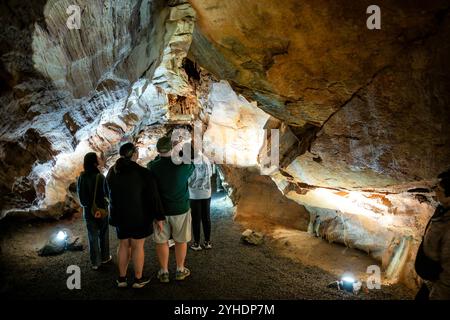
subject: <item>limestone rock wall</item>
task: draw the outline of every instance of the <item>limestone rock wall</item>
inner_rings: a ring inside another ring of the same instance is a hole
[[[221,82],[212,84],[208,96],[207,102],[211,109],[211,114],[208,120],[208,124],[207,129],[203,136],[203,148],[208,155],[217,163],[244,167],[258,166],[258,155],[263,145],[265,138],[264,126],[270,116],[256,107],[256,103],[252,104],[243,97],[237,95],[226,81]]]
[[[184,94],[187,86],[181,65],[190,45],[195,16],[189,4],[156,0],[116,1],[79,1],[75,3],[64,1],[35,1],[25,4],[13,0],[2,3],[1,18],[2,26],[8,26],[2,34],[1,64],[2,76],[6,81],[2,83],[0,118],[0,163],[2,168],[0,176],[1,204],[2,215],[24,212],[40,216],[60,217],[76,203],[68,189],[82,169],[82,159],[86,152],[95,151],[110,164],[117,153],[117,145],[126,141],[133,141],[136,135],[144,129],[156,123],[164,123],[167,119],[168,92]],[[77,4],[81,10],[80,29],[69,29],[66,24],[69,15],[66,11],[69,5]],[[173,74],[178,75],[176,82],[170,78]]]
[[[385,1],[380,5],[382,21],[381,30],[368,30],[366,25],[368,1],[285,1],[281,4],[272,0],[204,1],[190,0],[198,16],[190,54],[198,63],[221,79],[229,80],[234,88],[259,104],[260,108],[286,123],[296,127],[301,139],[307,133],[312,136],[296,161],[296,172],[290,172],[303,182],[326,187],[338,186],[351,189],[372,188],[385,188],[412,183],[426,184],[449,167],[450,146],[449,75],[448,53],[450,48],[447,40],[450,30],[448,2],[438,0],[410,3],[406,1]]]

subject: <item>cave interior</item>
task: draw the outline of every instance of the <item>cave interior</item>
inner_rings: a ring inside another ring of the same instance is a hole
[[[448,2],[436,0],[423,2],[385,1],[381,6],[381,29],[370,30],[367,25],[369,1],[344,1],[198,0],[76,0],[4,0],[0,4],[0,211],[1,262],[4,270],[44,269],[52,274],[52,262],[35,257],[37,248],[59,225],[75,231],[86,241],[76,190],[76,180],[82,170],[84,154],[94,151],[103,161],[104,175],[119,157],[119,146],[131,141],[140,149],[138,163],[144,166],[157,155],[156,140],[170,132],[189,140],[192,131],[203,152],[217,164],[217,179],[225,190],[213,196],[213,225],[222,223],[236,232],[231,238],[219,224],[212,228],[218,242],[232,239],[235,251],[266,250],[292,262],[279,276],[287,278],[297,268],[320,270],[337,279],[349,271],[364,282],[373,275],[369,266],[380,267],[382,287],[401,292],[380,298],[412,297],[422,281],[414,271],[414,260],[426,226],[437,205],[433,190],[439,174],[450,168],[450,78],[449,47],[450,23]],[[22,275],[3,275],[1,293],[28,297],[19,279]],[[266,248],[241,246],[238,236],[247,228],[264,234]],[[218,297],[270,298],[272,293],[255,290],[245,294],[234,288]],[[88,257],[86,251],[55,261],[62,266]],[[293,289],[289,291],[278,290],[276,297],[288,299],[304,297]],[[326,298],[327,283],[319,283],[311,298]],[[191,299],[202,297],[202,292],[193,289]],[[35,285],[36,293],[47,285]],[[188,251],[188,260],[196,254]],[[68,276],[61,270],[61,280]]]

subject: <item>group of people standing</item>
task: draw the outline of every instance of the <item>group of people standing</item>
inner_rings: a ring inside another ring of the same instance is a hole
[[[201,161],[196,160],[194,164],[175,164],[172,160],[172,153],[181,151],[182,143],[174,144],[169,136],[164,136],[157,141],[158,156],[144,168],[136,163],[138,156],[138,150],[131,142],[121,146],[119,151],[120,157],[110,169],[105,179],[99,170],[100,162],[96,154],[92,152],[85,155],[84,162],[84,170],[78,178],[77,187],[80,203],[82,207],[88,233],[90,257],[92,267],[95,271],[103,264],[112,260],[109,249],[109,225],[115,227],[119,243],[117,256],[119,273],[117,287],[128,287],[127,274],[129,261],[133,261],[134,277],[133,288],[143,288],[151,279],[143,276],[145,239],[151,235],[156,245],[156,252],[160,266],[157,276],[160,282],[166,283],[170,281],[169,268],[169,240],[175,242],[176,273],[174,278],[180,281],[185,279],[192,273],[185,265],[188,244],[191,240],[192,229],[195,237],[191,247],[195,251],[212,248],[210,240],[211,229],[210,210],[212,165],[204,155],[196,155]],[[200,224],[203,225],[204,239],[203,248],[200,244]],[[96,211],[108,208],[109,215],[102,215]]]
[[[120,146],[120,157],[110,169],[106,178],[99,172],[100,161],[95,153],[86,154],[84,160],[84,170],[78,179],[78,193],[88,231],[90,258],[94,271],[102,264],[112,260],[109,249],[109,224],[115,227],[119,241],[118,254],[119,276],[117,280],[117,287],[128,287],[127,272],[129,262],[133,261],[134,273],[133,288],[142,288],[151,280],[143,275],[145,239],[153,234],[153,239],[156,244],[156,251],[160,266],[157,276],[160,282],[166,283],[170,281],[168,265],[169,261],[169,239],[175,242],[176,271],[175,280],[184,280],[190,275],[190,271],[185,265],[187,243],[191,241],[191,231],[195,237],[191,247],[195,251],[212,248],[210,240],[211,229],[210,210],[212,165],[202,153],[194,155],[195,164],[175,164],[172,160],[172,153],[181,151],[183,144],[173,144],[170,137],[166,136],[158,140],[157,145],[158,156],[144,168],[136,163],[138,156],[137,148],[130,142]],[[416,271],[422,277],[430,281],[424,284],[415,299],[450,299],[450,173],[439,175],[440,180],[434,190],[439,204],[426,229],[423,241],[416,259]],[[200,230],[202,224],[204,233],[204,244],[200,246]],[[98,213],[109,206],[109,216]]]

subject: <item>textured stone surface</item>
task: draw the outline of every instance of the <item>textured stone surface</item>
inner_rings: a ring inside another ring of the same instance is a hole
[[[382,187],[432,179],[449,167],[450,145],[449,111],[450,67],[447,57],[450,51],[447,39],[449,34],[448,3],[444,1],[410,2],[404,1],[385,1],[381,6],[382,30],[371,31],[366,28],[366,9],[371,3],[367,1],[284,1],[282,5],[273,1],[203,1],[191,0],[192,4],[198,15],[194,38],[190,54],[197,62],[220,78],[229,80],[234,88],[241,90],[246,96],[257,101],[262,109],[289,124],[311,129],[317,136],[302,151],[310,151],[297,160],[294,175],[303,182],[323,186],[338,186],[347,188]]]
[[[81,29],[69,30],[66,25],[68,1],[50,1],[25,4],[12,1],[2,4],[1,23],[8,28],[2,34],[2,77],[8,81],[2,82],[0,136],[0,162],[2,166],[0,181],[2,214],[24,211],[44,216],[60,216],[74,204],[69,187],[82,169],[82,159],[86,152],[95,151],[109,163],[115,159],[118,143],[133,140],[138,133],[154,123],[166,121],[168,93],[186,94],[186,77],[180,63],[186,55],[191,41],[190,33],[196,17],[188,4],[173,4],[169,8],[165,1],[78,1],[81,11]]]
[[[409,188],[412,184],[427,186],[440,173],[449,168],[450,132],[450,114],[446,100],[448,95],[444,90],[450,89],[449,83],[431,84],[432,74],[416,74],[405,66],[403,71],[399,69],[386,71],[346,104],[335,114],[331,117],[318,133],[316,138],[312,143],[309,151],[297,158],[287,169],[290,174],[296,176],[303,182],[317,186],[338,187],[353,189],[371,188],[388,189],[404,185],[403,190]],[[392,82],[396,78],[401,78],[401,91],[394,89],[397,85]],[[414,88],[408,87],[414,81]],[[440,93],[433,92],[442,89]],[[412,92],[419,92],[417,96]],[[447,85],[448,89],[443,89]]]
[[[366,28],[366,9],[371,3],[367,1],[286,1],[281,4],[271,1],[204,1],[190,0],[197,13],[197,22],[189,55],[201,66],[207,69],[220,79],[227,79],[233,88],[248,98],[258,102],[258,106],[282,122],[271,121],[268,127],[280,129],[280,171],[272,174],[272,178],[287,197],[303,205],[310,214],[309,232],[319,237],[363,250],[380,261],[387,277],[393,281],[401,279],[413,287],[417,284],[413,269],[413,260],[425,225],[435,207],[429,187],[435,184],[437,175],[450,168],[450,113],[449,44],[450,24],[448,3],[443,1],[414,2],[386,1],[381,4],[382,30],[370,31]],[[229,173],[234,194],[239,201],[244,197],[241,189],[244,184]],[[421,187],[420,192],[407,192]]]
[[[212,84],[207,102],[212,110],[211,114],[209,118],[208,127],[203,137],[204,150],[216,163],[243,167],[258,166],[258,155],[264,142],[264,126],[270,116],[257,108],[255,104],[251,104],[243,97],[237,95],[226,81]]]
[[[259,245],[263,243],[264,236],[262,233],[258,232],[256,232],[250,229],[247,229],[242,233],[241,240],[248,244],[255,245]]]
[[[280,97],[281,102],[287,104],[279,109],[279,117],[291,123],[309,121],[322,124],[332,111],[336,110],[360,88],[370,82],[373,76],[397,59],[399,54],[408,54],[406,49],[413,41],[437,31],[439,19],[443,17],[438,13],[447,7],[445,1],[434,1],[409,5],[407,1],[386,1],[382,7],[382,31],[369,32],[366,26],[366,9],[371,3],[367,1],[352,2],[348,1],[335,2],[325,1],[284,1],[282,5],[272,1],[201,1],[191,0],[198,17],[197,27],[191,52],[208,70],[254,91],[260,89],[262,107],[276,109],[276,103],[269,104],[263,103],[271,100],[271,95]],[[424,66],[425,61],[415,63]]]
[[[160,57],[161,46],[154,43],[163,43],[164,32],[161,32],[168,12],[162,1],[84,1],[79,1],[77,5],[81,8],[80,30],[67,28],[66,24],[68,16],[66,10],[74,2],[66,0],[48,0],[43,10],[45,24],[37,24],[33,32],[32,46],[33,50],[33,62],[37,71],[51,80],[55,87],[69,91],[76,98],[85,96],[98,87],[103,81],[107,81],[112,74],[133,82],[146,73],[151,77]]]
[[[411,287],[417,286],[417,280],[414,270],[413,262],[427,222],[431,216],[436,205],[427,189],[408,192],[394,193],[347,191],[342,189],[331,189],[319,188],[295,182],[295,178],[287,177],[280,172],[271,176],[278,187],[287,197],[303,205],[310,214],[308,232],[316,236],[321,237],[330,242],[337,242],[342,243],[349,247],[360,249],[380,261],[380,265],[385,272],[388,281],[394,281],[402,280]]]
[[[244,175],[241,169],[234,168],[232,172],[228,171],[227,180],[236,181],[236,178],[229,177],[232,175],[245,177],[239,187],[240,191],[240,196],[236,206],[235,220],[244,226],[263,233],[271,234],[278,229],[287,229],[292,230],[307,231],[310,218],[308,213],[303,206],[288,198],[278,190],[276,185],[269,176],[262,176],[255,172],[248,172]]]

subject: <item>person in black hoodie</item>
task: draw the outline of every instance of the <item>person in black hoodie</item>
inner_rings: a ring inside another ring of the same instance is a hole
[[[437,176],[440,180],[438,184],[433,188],[436,198],[439,203],[432,217],[424,236],[423,245],[423,252],[428,258],[435,262],[436,270],[436,275],[434,280],[430,282],[431,288],[429,295],[429,300],[450,300],[450,170]]]
[[[92,152],[86,154],[84,158],[84,170],[79,177],[77,181],[77,191],[80,202],[83,209],[83,215],[86,223],[88,234],[90,258],[93,270],[97,270],[101,264],[109,262],[112,258],[109,249],[109,234],[108,221],[107,217],[100,218],[96,218],[92,212],[95,193],[97,207],[105,209],[106,207],[103,185],[105,179],[98,169],[99,163],[96,153]],[[97,191],[94,190],[97,184]]]
[[[153,220],[161,221],[165,219],[163,208],[155,181],[149,171],[135,162],[138,155],[137,150],[132,143],[127,143],[120,147],[120,157],[115,164],[109,171],[105,183],[105,191],[109,199],[110,219],[110,224],[116,227],[117,235],[120,241],[118,251],[119,278],[117,282],[118,287],[127,287],[126,275],[129,261],[133,259],[135,278],[132,288],[141,288],[147,284],[150,280],[142,276],[144,263],[144,246],[145,238],[149,236],[153,233]]]

